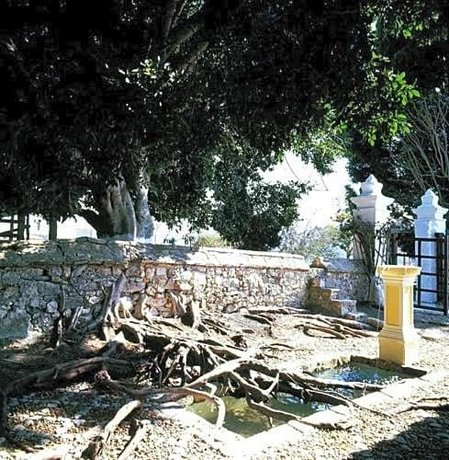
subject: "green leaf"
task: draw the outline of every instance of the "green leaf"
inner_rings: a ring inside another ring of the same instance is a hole
[[[410,29],[405,29],[402,31],[404,38],[410,38],[412,37],[412,33]]]

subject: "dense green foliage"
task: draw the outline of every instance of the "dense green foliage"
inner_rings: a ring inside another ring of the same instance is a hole
[[[263,249],[277,244],[279,230],[296,218],[295,200],[304,190],[304,185],[286,186],[262,184],[260,172],[274,165],[291,144],[307,159],[325,171],[333,157],[328,143],[309,135],[322,131],[330,116],[337,136],[348,124],[342,121],[350,118],[362,126],[361,116],[370,121],[364,135],[374,142],[377,138],[374,130],[397,124],[398,133],[404,122],[394,107],[384,110],[386,101],[402,106],[403,98],[416,97],[409,79],[402,74],[405,61],[398,58],[403,38],[426,44],[427,24],[419,25],[424,10],[411,13],[414,2],[392,1],[386,2],[288,0],[276,2],[257,0],[137,0],[130,2],[119,0],[22,0],[0,4],[0,173],[1,207],[8,211],[19,209],[59,217],[82,213],[105,234],[119,233],[120,225],[105,225],[105,220],[123,220],[125,214],[113,215],[119,205],[138,219],[138,200],[149,199],[153,216],[173,224],[186,217],[196,227],[214,226],[226,239],[240,247]],[[373,47],[373,18],[381,18],[386,27],[377,33],[378,58]],[[397,35],[397,31],[411,28],[411,37]],[[437,2],[431,2],[431,11],[439,12]],[[440,65],[439,54],[433,64]]]
[[[444,91],[449,82],[449,10],[447,0],[415,1],[407,0],[403,2],[386,1],[383,6],[372,10],[375,21],[372,33],[371,86],[364,94],[372,101],[366,105],[368,111],[360,110],[361,118],[352,134],[353,140],[350,173],[354,181],[359,182],[365,180],[372,172],[384,185],[384,193],[395,198],[397,202],[407,207],[416,206],[423,192],[423,188],[407,168],[403,167],[402,141],[417,129],[413,119],[413,111],[420,98],[432,98],[436,88]],[[373,90],[382,97],[372,97]],[[433,157],[436,152],[431,149],[428,154]],[[427,187],[434,186],[429,179]],[[380,128],[375,132],[374,125]],[[429,142],[432,136],[429,129]],[[389,113],[388,120],[383,120]],[[393,90],[396,96],[390,95]]]

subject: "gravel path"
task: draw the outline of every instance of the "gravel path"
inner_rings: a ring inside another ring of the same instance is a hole
[[[136,459],[252,459],[256,460],[285,459],[449,459],[449,413],[418,409],[388,416],[351,406],[352,429],[338,431],[330,431],[306,427],[298,430],[296,439],[279,443],[274,432],[264,434],[266,440],[273,436],[274,447],[267,447],[252,454],[245,451],[238,452],[238,443],[227,442],[207,423],[187,424],[161,417],[145,406],[140,418],[147,419],[147,436],[132,457]],[[90,384],[81,383],[45,393],[36,393],[12,399],[10,407],[14,433],[46,452],[50,449],[57,449],[65,459],[76,459],[101,426],[109,420],[118,408],[128,401],[125,397],[93,390]],[[298,370],[308,368],[312,363],[323,362],[342,355],[359,354],[377,357],[378,337],[340,340],[321,337],[310,337],[294,328],[296,320],[290,316],[279,315],[269,337],[266,326],[254,324],[249,346],[281,343],[293,346],[293,350],[272,350],[271,363],[281,368]],[[449,318],[436,314],[416,313],[415,323],[419,336],[419,357],[415,365],[429,372],[449,368]],[[395,398],[377,410],[389,413],[406,402],[426,397],[449,397],[449,379],[444,380],[417,388],[407,399]],[[121,427],[103,458],[115,459],[129,438],[128,427]],[[43,456],[28,455],[9,446],[5,440],[0,437],[0,459],[39,459]],[[229,321],[239,321],[235,315]],[[377,312],[369,311],[373,317]]]

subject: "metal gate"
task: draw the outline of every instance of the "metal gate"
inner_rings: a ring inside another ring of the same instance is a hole
[[[448,238],[447,234],[435,234],[434,238],[416,238],[413,233],[394,233],[392,236],[391,263],[394,265],[414,265],[424,268],[417,280],[416,287],[414,291],[414,304],[416,308],[442,312],[448,316]],[[436,255],[428,255],[429,250],[425,250],[434,244],[432,252]],[[426,301],[430,296],[434,301],[430,302]],[[429,265],[433,267],[433,270],[429,271]],[[427,279],[428,283],[423,283],[423,279]]]

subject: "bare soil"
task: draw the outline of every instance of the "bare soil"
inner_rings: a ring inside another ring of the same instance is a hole
[[[129,396],[112,391],[96,384],[93,373],[67,385],[59,385],[41,390],[33,387],[32,391],[22,392],[9,398],[8,419],[12,434],[19,444],[15,445],[4,437],[0,437],[0,459],[33,459],[54,458],[77,459],[122,406],[133,399]],[[351,411],[355,424],[349,430],[337,431],[314,429],[305,440],[265,449],[254,458],[278,459],[409,458],[446,458],[449,447],[449,417],[447,411],[423,409],[410,411],[386,417],[355,407]],[[376,358],[378,353],[378,340],[375,333],[368,337],[353,337],[341,339],[320,331],[305,331],[299,327],[301,319],[292,315],[270,314],[271,324],[263,324],[240,313],[218,314],[215,318],[237,333],[244,334],[247,348],[263,350],[266,364],[281,370],[298,372],[342,355],[361,354]],[[104,459],[118,459],[137,423],[144,435],[131,457],[138,459],[205,459],[236,458],[222,441],[214,438],[213,430],[205,431],[203,426],[187,426],[166,417],[152,402],[144,403],[137,417],[129,417],[121,423],[102,454]],[[0,389],[24,375],[73,360],[97,355],[105,343],[92,334],[79,341],[64,341],[55,350],[48,347],[49,335],[35,335],[24,340],[5,342],[0,347]],[[415,365],[428,371],[448,368],[449,332],[449,319],[443,315],[418,312],[415,316],[415,323],[419,336],[419,354]],[[449,382],[443,380],[415,397],[449,397]],[[367,313],[373,317],[382,316],[382,312],[367,308]],[[34,453],[24,451],[23,446],[33,447]],[[125,383],[136,386],[136,381],[123,379]],[[139,351],[127,349],[130,354]],[[238,458],[246,458],[243,452]]]

